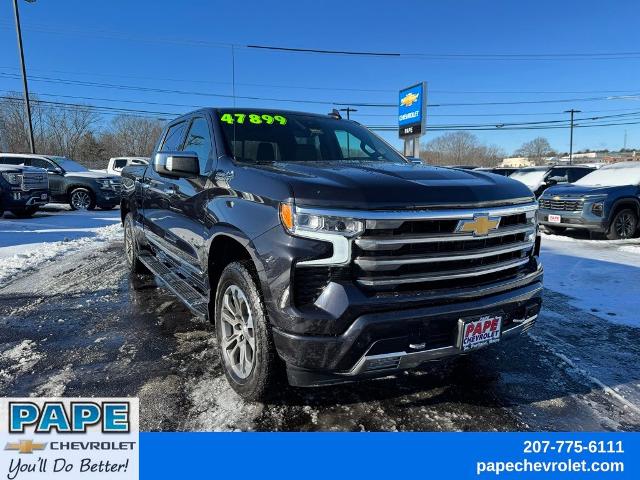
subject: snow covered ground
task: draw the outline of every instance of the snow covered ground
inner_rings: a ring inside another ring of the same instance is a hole
[[[84,248],[93,248],[102,243],[111,241],[122,236],[119,210],[107,211],[96,210],[87,212],[73,211],[63,206],[49,206],[37,213],[33,218],[19,219],[7,213],[0,220],[0,286],[10,281],[14,275],[36,268],[44,262],[54,259],[62,255]]]
[[[543,235],[541,258],[545,268],[545,277],[544,282],[546,288],[571,297],[573,305],[606,320],[633,326],[640,327],[640,239],[613,241],[593,240],[583,239],[578,232],[574,233],[568,232],[572,236]]]

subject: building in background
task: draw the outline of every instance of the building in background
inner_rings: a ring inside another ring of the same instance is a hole
[[[526,157],[511,157],[505,158],[501,161],[500,167],[519,168],[535,166],[535,162]]]

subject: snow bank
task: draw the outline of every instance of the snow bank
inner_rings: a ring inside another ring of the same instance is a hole
[[[545,268],[544,284],[546,288],[566,295],[573,298],[572,305],[608,321],[640,327],[640,254],[640,241],[636,239],[620,241],[594,241],[550,235],[545,235],[542,241],[541,259]]]
[[[119,211],[108,211],[75,212],[59,209],[49,209],[38,213],[31,219],[17,219],[7,214],[5,218],[0,219],[0,288],[10,281],[13,276],[26,270],[34,269],[44,262],[49,261],[65,254],[85,248],[90,248],[123,237],[120,222]]]

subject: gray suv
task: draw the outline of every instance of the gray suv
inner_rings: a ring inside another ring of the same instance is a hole
[[[120,203],[120,190],[121,180],[119,176],[111,175],[105,173],[91,171],[78,163],[65,157],[22,154],[0,154],[0,164],[9,165],[24,165],[43,168],[48,171],[51,202],[69,204],[73,210],[91,210],[97,207],[108,210],[113,208]]]

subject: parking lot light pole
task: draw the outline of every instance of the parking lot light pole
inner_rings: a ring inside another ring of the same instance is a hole
[[[569,164],[572,165],[573,145],[573,139],[574,119],[574,115],[575,113],[579,113],[582,111],[578,110],[572,109],[564,112],[565,113],[570,113],[570,145],[569,160]]]
[[[31,113],[30,103],[29,99],[28,86],[25,63],[20,22],[19,16],[18,1],[14,0],[13,1],[16,29],[18,47],[21,64],[23,83],[25,110],[28,125],[30,149],[32,154],[36,154],[35,146]],[[36,2],[35,0],[25,0],[30,3]]]

